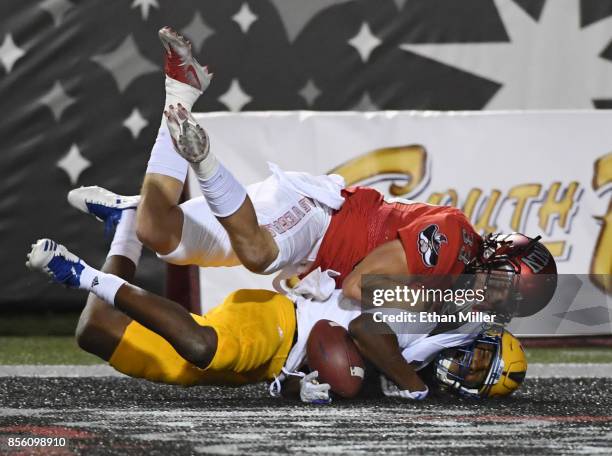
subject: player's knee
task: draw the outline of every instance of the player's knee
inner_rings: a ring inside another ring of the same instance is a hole
[[[75,332],[76,342],[81,349],[97,356],[106,361],[110,359],[120,341],[127,326],[131,320],[127,316],[116,311],[107,304],[96,300],[90,296],[90,300],[86,306],[79,319]]]
[[[91,334],[90,327],[86,325],[82,325],[79,321],[75,333],[75,338],[78,346],[84,351],[91,352],[92,340]]]
[[[136,224],[136,233],[137,237],[145,246],[154,250],[150,244],[155,244],[156,238],[153,225],[150,220],[144,212],[139,208],[137,213]]]
[[[76,342],[81,349],[90,353],[98,355],[98,343],[100,339],[100,334],[104,332],[104,328],[100,321],[97,321],[95,314],[89,312],[81,315],[76,328],[75,333]]]
[[[246,240],[234,245],[235,251],[241,262],[249,271],[256,273],[265,273],[276,260],[279,255],[279,249],[275,242],[262,236],[259,236],[250,241]]]
[[[153,251],[162,255],[167,255],[176,249],[181,241],[183,225],[183,215],[181,210],[178,206],[174,206],[164,211],[153,209],[141,204],[138,208],[136,220],[136,234],[139,240],[148,248]]]
[[[247,255],[241,255],[241,262],[249,271],[260,274],[265,272],[274,260],[267,252],[254,252]]]
[[[151,220],[141,216],[137,218],[136,230],[136,234],[141,243],[154,252],[163,253],[167,253],[169,246],[169,240],[165,233],[165,230],[161,229]]]
[[[205,368],[209,366],[216,354],[218,341],[215,330],[207,326],[203,326],[193,336],[188,342],[181,355],[192,364],[201,368]]]

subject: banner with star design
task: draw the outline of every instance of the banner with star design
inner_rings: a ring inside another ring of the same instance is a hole
[[[223,0],[123,0],[95,1],[57,0],[3,0],[0,4],[0,98],[4,108],[0,131],[2,150],[0,157],[0,236],[4,261],[0,278],[0,310],[25,309],[41,306],[76,307],[82,305],[83,297],[49,286],[44,280],[27,273],[22,261],[32,242],[45,235],[58,239],[94,265],[102,263],[108,243],[98,224],[69,207],[65,198],[68,190],[81,185],[100,185],[122,194],[137,194],[161,117],[163,98],[162,52],[156,30],[168,24],[192,39],[194,54],[216,74],[212,85],[195,106],[196,111],[316,110],[321,111],[549,109],[612,108],[612,0]],[[151,255],[145,257],[139,269],[140,284],[161,293],[163,266]]]

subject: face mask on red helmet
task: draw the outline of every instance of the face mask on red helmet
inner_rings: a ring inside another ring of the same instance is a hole
[[[549,303],[555,293],[557,282],[557,271],[555,262],[551,254],[545,246],[539,241],[541,237],[531,238],[519,233],[505,234],[490,234],[485,237],[483,247],[483,254],[470,268],[470,272],[474,272],[478,276],[476,283],[485,290],[485,301],[491,306],[490,310],[498,315],[497,321],[504,320],[509,321],[513,316],[524,317],[537,313]]]

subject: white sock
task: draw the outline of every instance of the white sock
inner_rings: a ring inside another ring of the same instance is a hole
[[[213,214],[218,217],[226,217],[236,212],[241,206],[247,196],[246,188],[219,162],[216,171],[208,178],[197,177],[202,192]]]
[[[181,103],[189,112],[199,97],[203,92],[189,85],[168,77],[166,75],[165,82],[166,96],[165,101],[164,110],[168,109],[169,105],[173,105],[176,109],[178,103]]]
[[[218,172],[220,164],[217,159],[215,155],[211,152],[209,147],[208,153],[204,159],[200,162],[191,164],[193,170],[198,178],[204,180],[208,180],[215,176]]]
[[[127,209],[122,211],[121,218],[117,226],[107,257],[118,255],[126,257],[132,261],[137,267],[142,251],[142,244],[136,234],[136,209]]]
[[[127,282],[124,280],[112,274],[108,274],[95,269],[83,262],[84,268],[80,276],[80,284],[79,288],[92,292],[101,299],[109,304],[114,305],[115,297],[120,287]]]
[[[166,124],[166,120],[163,116],[156,141],[152,149],[146,172],[166,175],[174,178],[185,183],[189,163],[174,150],[171,137]],[[167,77],[165,78],[166,96],[164,110],[167,110],[169,105],[177,106],[180,102],[186,109],[191,110],[194,104],[200,96],[202,92],[189,85]]]
[[[152,149],[149,161],[147,166],[146,173],[153,173],[165,175],[176,179],[181,182],[185,182],[189,165],[189,163],[175,151],[170,134],[164,118],[160,127],[156,141]]]

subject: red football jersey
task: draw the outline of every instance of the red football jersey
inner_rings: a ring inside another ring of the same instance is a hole
[[[466,264],[479,252],[482,241],[464,214],[457,208],[417,203],[386,202],[382,194],[374,189],[363,187],[353,187],[343,190],[345,201],[342,207],[334,213],[321,245],[314,263],[308,272],[320,266],[322,270],[331,269],[341,273],[336,279],[337,287],[341,287],[344,279],[363,258],[376,247],[388,241],[399,239],[404,247],[408,268],[408,273],[412,275],[457,275],[463,272]]]

